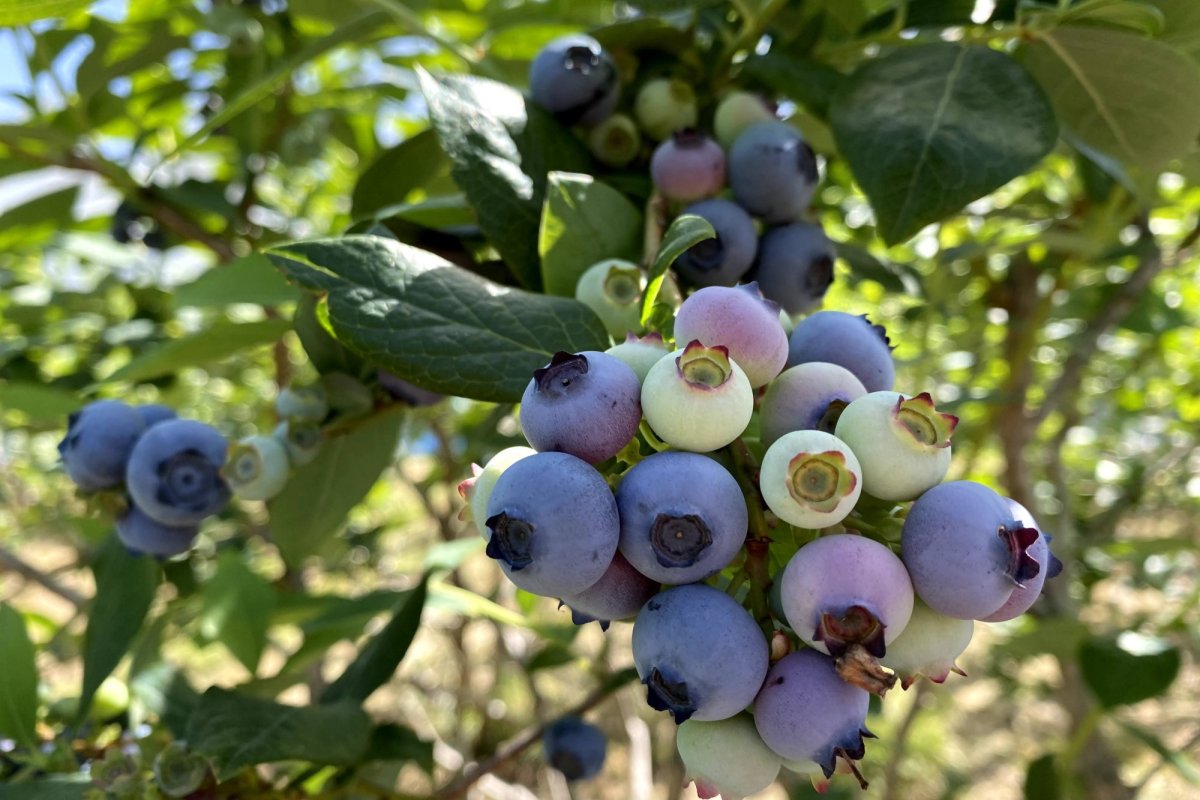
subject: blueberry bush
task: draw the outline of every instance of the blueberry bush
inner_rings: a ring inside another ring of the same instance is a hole
[[[767,797],[1178,798],[1199,793],[1200,515],[1200,15],[1191,0],[187,0],[0,0],[0,407],[0,798],[354,798],[358,799]]]

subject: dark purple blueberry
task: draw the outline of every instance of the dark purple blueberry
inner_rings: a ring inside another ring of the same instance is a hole
[[[573,622],[578,625],[598,620],[603,630],[607,630],[610,621],[627,619],[635,616],[644,604],[661,589],[660,583],[654,581],[637,571],[618,550],[604,574],[596,583],[579,593],[562,597],[560,601],[570,609]]]
[[[82,490],[93,491],[115,487],[121,483],[130,454],[146,426],[142,416],[136,409],[120,401],[102,400],[96,401],[69,415],[66,435],[58,446],[64,469],[69,477]]]
[[[488,532],[487,556],[499,561],[503,570],[516,586],[538,595],[557,597],[580,593],[600,580],[611,563],[617,547],[620,530],[616,502],[604,478],[592,466],[567,453],[543,452],[516,461],[499,476],[488,500],[486,524]]]
[[[693,202],[713,195],[722,189],[725,183],[725,153],[715,141],[693,130],[679,131],[657,146],[651,158],[650,171],[655,186],[667,199],[678,202]]]
[[[130,456],[126,470],[126,485],[135,505],[151,518],[168,526],[194,525],[224,508],[230,497],[230,489],[219,472],[226,459],[228,444],[225,438],[211,426],[193,420],[175,419],[160,423],[149,429],[137,442]]]
[[[769,385],[760,405],[760,432],[762,443],[768,447],[785,434],[801,430],[818,430],[833,434],[840,412],[852,401],[868,393],[861,381],[847,369],[835,364],[814,361],[796,365],[779,374]]]
[[[828,362],[844,367],[859,379],[868,392],[891,391],[895,381],[895,370],[890,344],[883,327],[872,325],[865,315],[856,315],[835,311],[818,311],[797,324],[790,337],[788,367],[810,362]]]
[[[696,243],[675,261],[674,269],[685,281],[696,286],[733,286],[751,267],[757,251],[757,233],[752,219],[740,206],[727,200],[713,198],[685,208],[683,213],[702,217],[713,226],[716,237]]]
[[[621,450],[636,433],[642,417],[640,402],[641,384],[632,369],[614,356],[594,350],[576,354],[558,352],[546,367],[536,370],[523,396],[520,408],[520,419],[524,433],[531,446],[540,452],[555,451],[569,453],[593,464],[607,460]]]
[[[569,35],[550,42],[537,55],[531,65],[529,76],[530,90],[532,100],[553,114],[566,124],[596,124],[611,115],[617,104],[620,88],[617,70],[610,56],[595,39],[584,35]]]
[[[790,314],[806,313],[819,306],[833,280],[835,251],[820,225],[804,222],[797,222],[770,229],[760,238],[757,260],[752,274],[765,297],[777,303]]]
[[[606,757],[606,739],[602,731],[576,716],[565,716],[558,719],[545,730],[542,740],[547,762],[571,781],[590,778],[600,772]]]
[[[798,130],[782,121],[763,121],[750,126],[738,136],[730,150],[728,168],[730,185],[737,202],[750,213],[770,223],[792,222],[800,217],[808,207],[819,179],[815,155]]]

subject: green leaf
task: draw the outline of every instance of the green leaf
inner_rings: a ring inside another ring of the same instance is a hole
[[[1024,784],[1024,800],[1059,800],[1062,796],[1055,758],[1054,754],[1046,754],[1031,762],[1028,768]]]
[[[372,163],[358,179],[352,194],[352,218],[360,220],[374,216],[382,209],[403,204],[412,191],[425,185],[446,167],[447,161],[436,134],[431,128],[412,136],[384,153]]]
[[[104,382],[137,382],[175,373],[186,367],[205,365],[222,360],[249,349],[278,341],[290,328],[288,320],[270,319],[247,323],[237,323],[227,319],[220,319],[204,330],[162,343],[142,353],[107,377]]]
[[[909,267],[888,260],[877,258],[863,248],[848,242],[835,242],[837,255],[849,265],[855,278],[872,280],[880,284],[889,291],[917,296],[921,293],[919,278]]]
[[[332,336],[322,323],[322,318],[327,318],[327,313],[322,300],[310,293],[302,292],[292,320],[293,327],[309,360],[321,374],[339,371],[351,374],[358,374],[362,365],[359,357],[352,353]]]
[[[1178,648],[1168,645],[1164,642],[1128,632],[1117,639],[1092,638],[1084,641],[1079,648],[1079,661],[1084,681],[1103,707],[1110,708],[1126,704],[1133,704],[1162,694],[1170,687],[1180,669],[1181,657]]]
[[[1088,146],[1125,162],[1152,170],[1187,152],[1200,132],[1200,105],[1194,101],[1200,94],[1200,68],[1181,53],[1168,46],[1133,33],[1094,27],[1064,27],[1038,33],[1036,41],[1022,46],[1017,57],[1043,86],[1063,126]]]
[[[85,774],[61,775],[25,782],[13,782],[0,785],[0,800],[83,800],[92,788],[91,778]]]
[[[888,245],[903,241],[926,225],[946,217],[1034,166],[1053,147],[1058,133],[1054,115],[1041,89],[1018,64],[1006,55],[986,47],[944,43],[903,48],[861,66],[837,91],[830,110],[831,126],[839,148],[875,210],[878,233]]]
[[[250,673],[255,674],[265,641],[269,618],[276,603],[276,595],[270,584],[248,567],[237,552],[226,551],[221,557],[214,574],[203,587],[203,606],[200,618],[200,630],[204,636],[222,642]]]
[[[88,611],[88,622],[84,634],[83,657],[83,680],[78,719],[85,718],[95,692],[103,680],[108,677],[128,650],[139,631],[154,598],[161,574],[159,566],[150,556],[136,556],[129,554],[114,534],[107,540],[92,566],[97,590]]]
[[[1160,41],[1173,47],[1194,60],[1200,60],[1200,5],[1192,0],[1147,0],[1165,15],[1165,25]]]
[[[781,96],[798,102],[818,117],[826,118],[833,95],[846,78],[840,72],[824,64],[784,53],[770,52],[764,55],[756,55],[749,58],[742,65],[741,74],[745,79],[759,83]]]
[[[1117,719],[1117,723],[1128,733],[1153,750],[1183,778],[1189,783],[1196,786],[1200,786],[1200,769],[1195,760],[1188,755],[1168,746],[1154,733],[1132,723]]]
[[[216,764],[219,780],[226,780],[245,766],[288,760],[298,760],[319,764],[349,766],[358,763],[367,751],[372,729],[370,718],[360,707],[349,703],[300,707],[289,706],[218,688],[211,688],[203,694],[189,720],[186,738],[191,750],[210,756]]]
[[[38,696],[37,691],[38,679],[34,646],[28,636],[23,616],[9,605],[0,603],[0,651],[3,655],[3,667],[0,671],[0,738],[11,738],[28,747],[34,747],[38,741],[36,730]]]
[[[428,774],[432,773],[434,766],[432,742],[423,741],[410,728],[390,723],[377,726],[372,733],[371,740],[364,761],[395,761],[402,762],[413,761]]]
[[[53,227],[57,232],[70,228],[73,224],[72,213],[79,190],[76,185],[67,188],[33,197],[14,207],[7,208],[0,216],[0,232],[5,232],[23,226]]]
[[[12,27],[50,18],[63,17],[85,9],[91,4],[92,0],[0,0],[0,27]]]
[[[177,307],[193,306],[211,308],[221,308],[238,303],[248,303],[271,307],[293,302],[298,299],[298,293],[294,287],[290,286],[264,255],[256,254],[237,259],[227,264],[212,268],[191,283],[177,287],[172,294]]]
[[[641,245],[642,216],[639,210],[621,193],[588,175],[571,173],[551,172],[542,213],[538,250],[541,260],[542,281],[545,293],[573,297],[578,279],[590,266],[605,259],[614,258],[637,261]]]
[[[441,393],[499,402],[519,401],[533,371],[549,362],[556,351],[604,350],[608,345],[608,334],[592,310],[571,299],[533,294],[492,283],[432,254],[383,237],[355,236],[287,244],[272,250],[268,255],[288,276],[310,289],[328,292],[329,320],[339,340],[371,361],[424,388]]]
[[[327,688],[320,698],[322,703],[335,703],[343,700],[362,703],[378,688],[389,680],[405,655],[412,640],[418,629],[426,595],[427,578],[423,579],[396,604],[391,621],[361,649],[357,657],[334,683]]]
[[[15,381],[0,383],[0,409],[21,411],[35,421],[62,425],[68,414],[80,408],[84,404],[78,393],[41,384]]]
[[[716,236],[715,230],[707,220],[696,215],[682,214],[673,221],[665,232],[657,254],[651,267],[647,289],[643,301],[641,323],[650,330],[670,335],[674,310],[660,291],[668,270],[675,260],[695,244]]]
[[[540,262],[538,256],[538,232],[547,173],[553,170],[588,172],[591,161],[583,142],[544,111],[528,102],[515,88],[494,81],[462,76],[434,77],[421,70],[419,79],[439,141],[452,162],[451,174],[478,213],[480,227],[523,287],[535,290],[540,288]]]
[[[403,416],[393,411],[374,417],[344,435],[328,439],[314,460],[293,472],[284,490],[269,502],[272,538],[288,565],[298,568],[307,557],[317,552],[325,541],[333,536],[343,524],[351,509],[363,499],[385,469],[393,462]]]

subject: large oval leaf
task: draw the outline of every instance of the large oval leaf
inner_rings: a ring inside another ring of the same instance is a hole
[[[572,299],[534,294],[495,284],[427,252],[383,237],[356,236],[294,243],[275,248],[267,254],[290,277],[310,289],[328,292],[329,321],[335,334],[346,346],[411,382],[434,391],[489,401],[510,402],[519,400],[534,370],[549,362],[555,351],[605,350],[610,340],[601,322],[591,310]]]
[[[1063,27],[1038,34],[1036,42],[1023,46],[1017,56],[1046,90],[1063,125],[1086,145],[1128,163],[1151,169],[1161,167],[1166,161],[1185,154],[1200,132],[1200,67],[1173,48],[1132,33],[1096,27]]]
[[[1051,106],[1036,82],[1009,56],[985,47],[945,43],[904,48],[860,67],[836,92],[829,114],[837,144],[875,210],[880,238],[890,244],[904,240],[928,224],[944,218],[1031,168],[1054,146],[1058,129]]]
[[[3,653],[4,667],[0,672],[0,737],[15,739],[24,745],[32,747],[38,743],[36,728],[37,714],[37,692],[38,676],[36,667],[34,647],[28,636],[23,616],[16,609],[0,602],[0,653]]]
[[[608,258],[637,259],[641,248],[642,213],[621,193],[589,175],[573,173],[554,172],[550,174],[542,215],[538,246],[540,255],[543,284],[546,293],[571,297],[582,274],[593,264]]]

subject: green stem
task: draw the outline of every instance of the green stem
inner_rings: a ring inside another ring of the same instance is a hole
[[[743,569],[750,582],[748,597],[751,613],[769,639],[774,629],[768,599],[768,593],[771,583],[769,565],[770,526],[767,521],[758,487],[758,465],[744,441],[738,438],[728,447],[734,463],[734,474],[744,495],[749,519],[745,548],[746,556]]]

